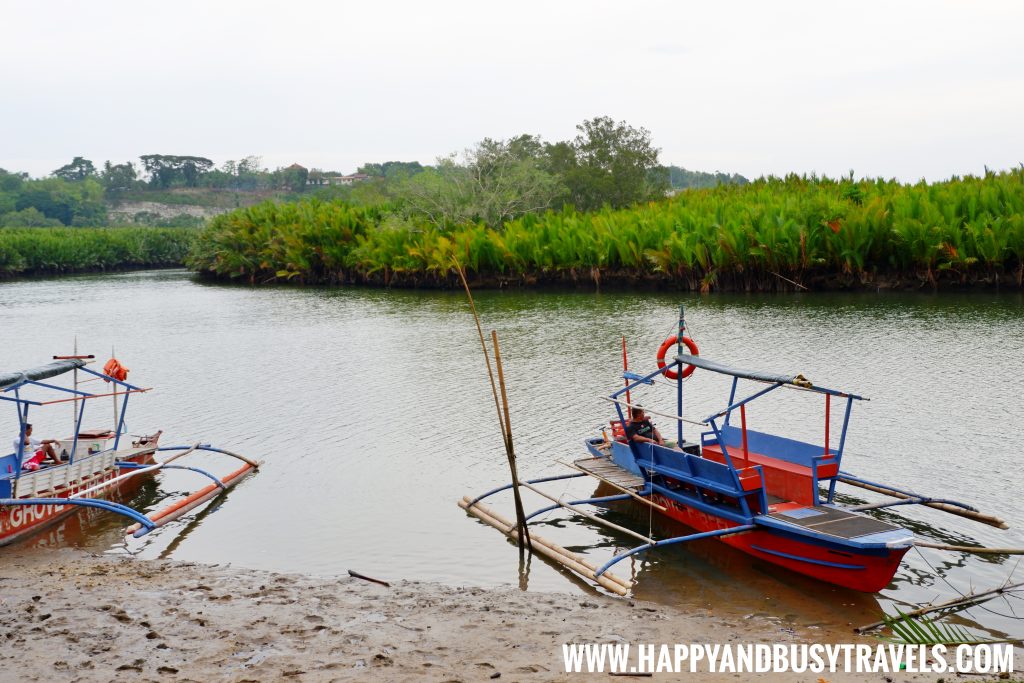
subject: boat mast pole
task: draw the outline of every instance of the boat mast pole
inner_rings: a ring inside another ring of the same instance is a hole
[[[680,312],[677,339],[677,357],[683,354],[683,337],[685,333],[684,305],[680,305]],[[677,392],[677,415],[682,415],[683,407],[683,367],[680,362],[678,369]],[[682,420],[677,420],[677,447],[682,448],[684,443],[683,424]]]
[[[114,431],[117,432],[118,428],[118,417],[117,394],[117,386],[116,382],[113,386],[113,393],[112,397],[113,403],[113,418]],[[111,351],[111,358],[116,358],[114,346],[112,344]]]
[[[71,402],[73,425],[72,437],[74,438],[77,434],[79,414],[78,406],[75,405],[76,402]],[[78,378],[78,370],[76,366],[73,372],[73,385],[76,397],[77,395],[79,385]],[[74,338],[73,351],[74,356],[78,356],[77,341],[77,334]]]
[[[628,372],[628,367],[627,344],[625,335],[622,335],[622,352],[624,375]],[[626,399],[627,403],[631,403],[629,387],[630,379],[624,376],[624,378],[626,389]]]

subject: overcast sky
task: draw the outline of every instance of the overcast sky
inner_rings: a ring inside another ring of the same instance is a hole
[[[700,170],[737,172],[747,176],[810,172],[932,180],[1024,163],[1024,1],[749,2],[543,2],[243,1],[221,0],[196,2],[0,0],[0,167],[44,175],[77,156],[118,162],[151,153],[200,155],[220,162],[257,154],[269,168],[293,163],[351,173],[365,161],[418,160],[425,163],[486,137],[503,138],[529,131],[551,141],[571,138],[581,120],[604,114],[650,130],[663,162]]]

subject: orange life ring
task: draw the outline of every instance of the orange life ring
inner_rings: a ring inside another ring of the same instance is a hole
[[[677,335],[672,335],[663,341],[658,350],[657,357],[658,368],[663,369],[666,367],[665,358],[669,348],[677,344],[678,340]],[[681,341],[689,350],[691,355],[698,356],[699,350],[696,344],[691,338],[684,336]],[[662,370],[666,378],[673,380],[679,379],[680,375],[678,371],[673,369]],[[689,377],[695,369],[695,365],[687,365],[682,372],[682,378]]]

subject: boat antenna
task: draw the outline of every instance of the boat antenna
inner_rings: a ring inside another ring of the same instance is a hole
[[[685,322],[685,306],[681,303],[679,317],[677,337],[677,357],[683,354],[683,341],[686,329]],[[677,415],[683,415],[683,366],[678,367],[677,392]],[[683,426],[682,420],[677,420],[677,443],[679,448],[683,448],[684,441]]]

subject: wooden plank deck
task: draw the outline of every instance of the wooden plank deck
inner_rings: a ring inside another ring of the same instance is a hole
[[[628,490],[638,491],[644,488],[645,482],[643,478],[627,471],[607,458],[593,457],[576,460],[573,464],[578,468],[599,479]]]

